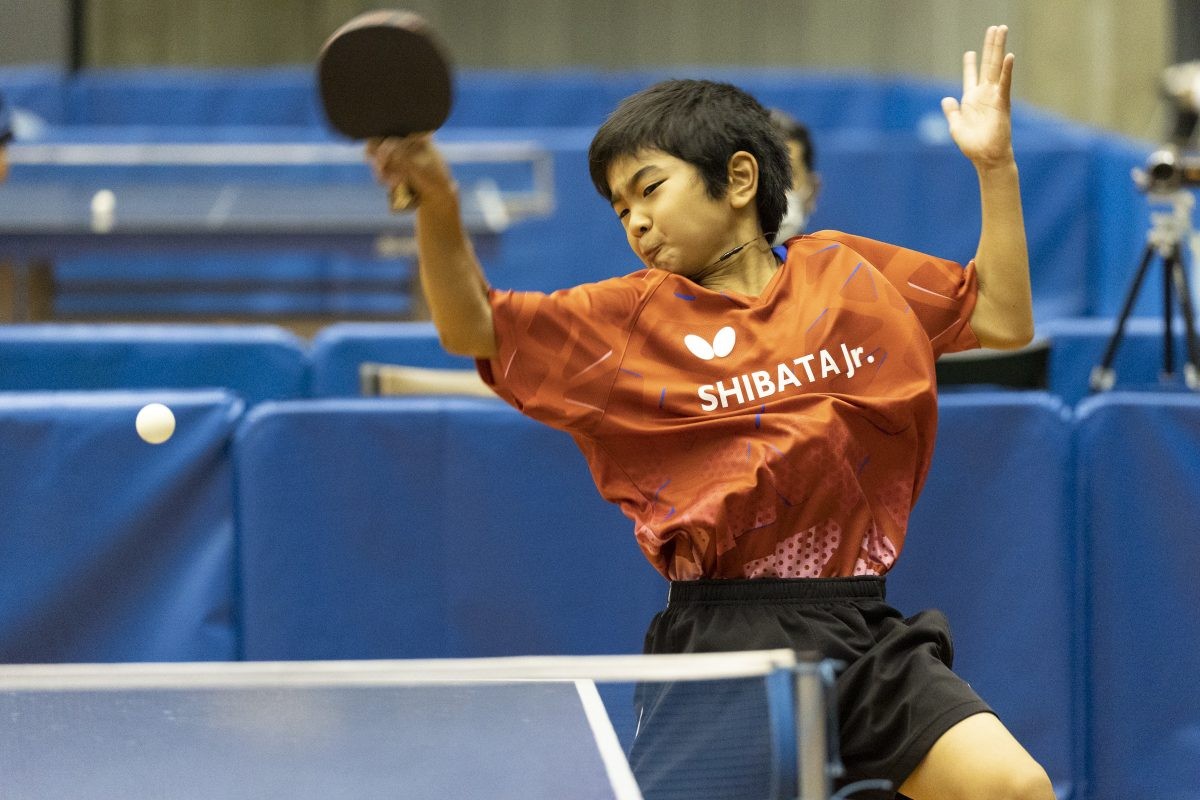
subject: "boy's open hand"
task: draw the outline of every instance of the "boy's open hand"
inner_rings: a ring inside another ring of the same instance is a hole
[[[1010,93],[1014,55],[1004,51],[1008,26],[988,27],[982,52],[982,60],[977,72],[975,51],[965,52],[963,60],[963,93],[960,101],[948,96],[942,100],[942,108],[949,124],[952,137],[963,153],[981,170],[1009,163],[1013,160],[1011,137],[1011,110]]]
[[[403,137],[393,137],[369,140],[366,146],[367,158],[378,181],[391,189],[402,186],[410,188],[423,202],[452,194],[455,190],[455,184],[448,166],[433,142],[431,133],[421,133]]]

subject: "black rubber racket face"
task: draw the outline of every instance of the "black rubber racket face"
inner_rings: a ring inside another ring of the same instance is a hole
[[[423,18],[409,12],[383,11],[359,15],[335,32],[322,48],[318,62],[318,81],[321,100],[328,120],[334,129],[354,139],[405,135],[438,129],[449,115],[452,102],[452,87],[449,59]]]

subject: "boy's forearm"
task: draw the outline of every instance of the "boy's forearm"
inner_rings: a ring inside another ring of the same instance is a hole
[[[449,352],[480,358],[489,358],[495,355],[496,349],[491,309],[487,296],[488,286],[481,267],[462,223],[456,189],[434,196],[423,196],[416,215],[416,225],[420,279],[423,293],[443,345]]]
[[[1018,172],[1014,160],[978,169],[982,209],[982,223],[980,239],[975,259],[979,288],[978,298],[971,319],[972,328],[983,347],[1014,348],[1027,344],[1033,336],[1032,302],[1027,248],[1020,194]]]

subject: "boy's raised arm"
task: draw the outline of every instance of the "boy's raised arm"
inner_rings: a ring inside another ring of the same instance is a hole
[[[491,307],[488,301],[488,284],[462,222],[457,187],[447,165],[427,133],[408,137],[373,140],[367,144],[367,156],[378,179],[390,188],[403,184],[412,189],[419,199],[416,214],[416,229],[421,287],[443,347],[451,353],[479,358],[491,358],[496,351]]]
[[[975,166],[981,183],[982,227],[975,262],[979,283],[978,298],[969,323],[983,347],[1014,348],[1027,344],[1033,337],[1032,304],[1028,257],[1017,169],[1012,149],[1010,92],[1014,56],[1004,52],[1007,26],[989,27],[977,71],[975,51],[964,54],[962,99],[944,98],[942,104],[954,141]]]

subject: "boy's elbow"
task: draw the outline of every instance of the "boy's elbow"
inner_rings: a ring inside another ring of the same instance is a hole
[[[464,330],[444,331],[439,329],[439,340],[443,349],[449,353],[456,355],[479,359],[489,359],[496,355],[496,348],[494,335],[490,328],[486,330]]]
[[[442,348],[447,352],[455,355],[485,359],[493,357],[497,352],[492,311],[485,303],[480,306],[449,308],[435,306],[431,309],[433,322]]]
[[[1017,349],[1027,346],[1033,342],[1035,335],[1035,329],[1031,307],[1027,307],[1015,319],[1011,319],[1006,327],[1006,341],[1009,349]]]
[[[1035,334],[1032,304],[1028,299],[1014,303],[997,303],[988,295],[981,291],[979,299],[971,315],[970,324],[981,346],[989,349],[1012,350],[1027,346],[1033,341]]]
[[[1012,326],[997,330],[975,331],[981,346],[985,348],[1000,350],[1016,350],[1027,346],[1033,342],[1035,333],[1032,321],[1027,325]]]

